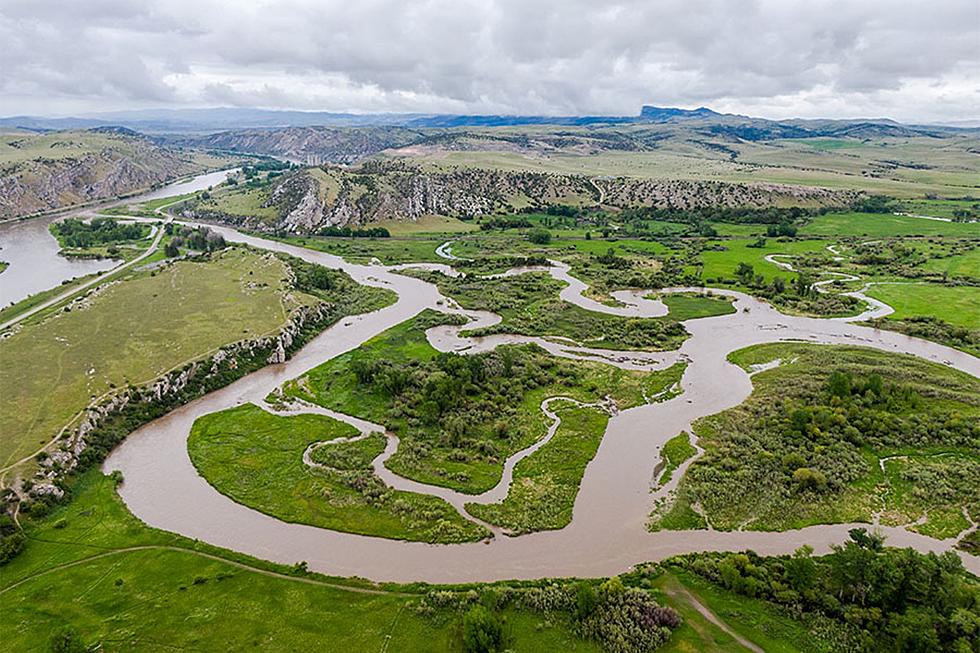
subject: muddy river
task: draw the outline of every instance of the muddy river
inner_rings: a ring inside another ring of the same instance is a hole
[[[523,337],[499,336],[471,339],[459,333],[467,327],[442,327],[428,331],[429,340],[438,350],[468,352],[490,349],[504,342],[538,342],[557,355],[598,360],[636,369],[661,369],[681,359],[688,361],[680,397],[619,412],[610,419],[603,442],[585,473],[570,525],[561,530],[510,537],[500,534],[485,542],[451,545],[410,543],[336,532],[279,520],[241,505],[216,491],[199,475],[190,460],[185,442],[196,418],[248,402],[259,403],[275,388],[428,308],[465,314],[476,324],[493,323],[495,315],[461,310],[433,285],[380,265],[355,265],[331,255],[244,235],[227,228],[216,228],[229,240],[282,252],[345,271],[362,284],[389,288],[399,294],[397,303],[373,313],[343,319],[309,343],[288,362],[264,368],[138,429],[113,452],[103,469],[122,471],[125,479],[119,492],[131,511],[149,525],[257,557],[288,564],[306,560],[311,570],[338,576],[359,576],[379,581],[456,582],[555,576],[605,576],[620,573],[637,563],[694,551],[752,549],[762,554],[784,554],[808,543],[819,553],[844,540],[853,524],[823,525],[781,533],[700,531],[648,532],[645,526],[654,498],[673,488],[681,474],[676,472],[672,485],[652,491],[654,470],[664,441],[689,428],[692,421],[742,403],[752,390],[749,374],[726,360],[727,353],[753,344],[789,340],[866,346],[885,351],[911,354],[980,376],[980,359],[938,344],[836,320],[784,316],[763,302],[737,292],[714,291],[733,296],[737,313],[684,322],[691,336],[678,351],[658,353],[605,352]],[[637,315],[661,313],[661,304],[636,293],[619,294],[626,307],[609,307],[582,297],[583,284],[576,280],[561,297],[591,310]],[[952,549],[953,540],[939,541],[898,528],[880,528],[890,544],[937,552]],[[401,479],[401,486],[459,501],[454,493]],[[973,573],[980,573],[980,559],[960,554]],[[551,273],[561,279],[569,276],[561,266]],[[493,497],[502,496],[502,488],[494,488]],[[387,472],[386,482],[400,483]]]

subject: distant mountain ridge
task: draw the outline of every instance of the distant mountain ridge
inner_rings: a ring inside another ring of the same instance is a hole
[[[32,116],[17,116],[0,118],[0,128],[36,131],[122,127],[145,133],[196,133],[240,129],[276,129],[290,127],[401,127],[412,129],[466,127],[496,127],[530,125],[554,125],[579,126],[657,123],[716,122],[725,124],[768,125],[787,125],[815,135],[856,124],[885,125],[901,124],[889,119],[806,120],[802,119],[778,120],[720,113],[706,107],[690,109],[644,105],[637,116],[572,116],[391,113],[368,114],[228,108],[143,110],[113,112],[79,117],[52,118]],[[917,132],[955,130],[959,127],[934,125],[926,126],[902,125]]]

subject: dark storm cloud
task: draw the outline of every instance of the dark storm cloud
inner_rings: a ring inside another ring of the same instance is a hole
[[[974,0],[895,1],[679,0],[602,2],[594,0],[375,0],[250,2],[226,0],[87,1],[5,0],[0,6],[0,114],[77,112],[152,106],[239,105],[333,110],[632,114],[644,103],[698,105],[772,116],[890,115],[907,120],[975,118],[980,98],[980,5]]]

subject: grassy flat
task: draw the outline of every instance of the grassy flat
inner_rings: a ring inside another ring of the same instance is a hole
[[[886,213],[878,214],[848,212],[846,213],[830,213],[813,218],[811,222],[800,229],[800,235],[840,237],[845,236],[863,236],[875,238],[898,236],[980,236],[980,223],[965,223],[947,222]]]
[[[817,240],[790,240],[780,241],[774,238],[767,238],[764,247],[749,247],[755,243],[755,239],[740,239],[708,242],[706,249],[700,254],[701,268],[701,278],[706,281],[720,278],[734,279],[736,269],[740,263],[744,262],[753,266],[756,274],[762,274],[768,282],[779,276],[787,281],[793,279],[797,274],[764,259],[771,254],[783,254],[794,256],[825,253],[826,242]],[[781,259],[781,262],[793,263],[792,259]],[[709,249],[713,246],[723,248],[719,250]]]
[[[934,258],[927,261],[921,266],[923,270],[947,275],[951,277],[968,277],[974,279],[980,279],[980,247],[976,247],[969,252],[941,258]]]
[[[378,650],[451,652],[460,650],[460,613],[448,606],[426,616],[414,609],[422,597],[411,588],[394,587],[388,592],[361,582],[305,574],[224,551],[144,526],[126,511],[110,479],[90,470],[78,483],[71,503],[40,520],[27,522],[28,548],[4,568],[0,581],[0,629],[4,634],[4,647],[13,650],[47,650],[49,638],[69,625],[85,643],[101,642],[101,649],[108,652],[181,648],[187,650],[241,650],[256,648],[269,651],[330,650],[373,651]],[[599,652],[599,646],[575,637],[565,620],[553,619],[544,626],[544,616],[509,607],[503,614],[514,652],[561,651]]]
[[[670,317],[679,321],[730,314],[736,312],[731,299],[727,297],[695,294],[669,294],[661,297],[662,301],[667,305]]]
[[[181,364],[204,355],[225,344],[275,331],[285,321],[289,306],[284,297],[284,264],[278,259],[235,248],[206,262],[185,261],[148,273],[139,273],[90,296],[70,312],[59,312],[38,324],[27,325],[3,341],[0,352],[4,374],[0,376],[0,393],[4,398],[4,409],[0,417],[0,429],[5,435],[0,446],[0,465],[6,465],[32,453],[49,440],[94,398],[125,384],[142,384]]]
[[[896,311],[888,317],[897,320],[917,316],[928,316],[937,318],[954,325],[976,330],[980,328],[980,288],[969,286],[948,286],[926,283],[903,283],[899,284],[884,284],[872,286],[867,292],[868,295],[883,301],[893,307]]]
[[[189,456],[200,474],[220,492],[242,504],[283,520],[347,532],[398,539],[444,543],[477,540],[489,535],[485,529],[464,519],[450,505],[435,497],[387,489],[374,475],[369,463],[383,448],[383,441],[372,441],[374,455],[356,455],[366,441],[328,446],[341,452],[353,448],[355,455],[342,465],[345,469],[315,469],[303,463],[302,454],[310,444],[358,434],[353,427],[322,415],[278,416],[250,404],[201,417],[196,421],[188,441]],[[324,464],[335,463],[336,457],[317,456],[313,459]]]
[[[690,437],[688,433],[682,432],[665,443],[661,453],[663,458],[664,466],[659,478],[658,483],[663,485],[670,481],[674,471],[684,462],[696,454],[696,449],[690,443]]]
[[[368,263],[375,258],[388,265],[413,262],[444,262],[435,252],[436,248],[447,239],[443,236],[436,238],[415,237],[397,238],[360,238],[304,236],[273,238],[281,241],[340,256],[351,262],[360,263]],[[263,234],[263,237],[273,237]]]

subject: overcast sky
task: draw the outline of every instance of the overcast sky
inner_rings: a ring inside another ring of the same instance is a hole
[[[409,112],[633,115],[642,104],[710,108],[769,117],[889,117],[909,121],[980,119],[980,0],[640,0],[636,1],[568,0],[0,0],[0,114],[64,115],[137,108],[231,106],[366,112]]]

